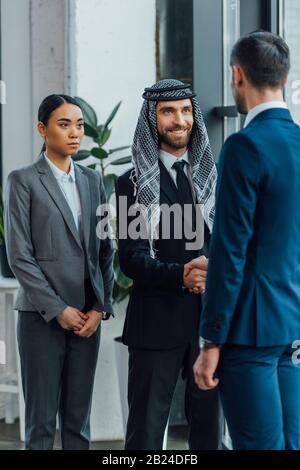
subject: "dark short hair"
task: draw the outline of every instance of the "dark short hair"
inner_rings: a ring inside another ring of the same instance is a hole
[[[260,89],[269,88],[278,88],[283,87],[290,68],[290,53],[289,48],[285,41],[280,37],[270,32],[260,30],[248,34],[237,41],[232,50],[230,62],[231,66],[238,65],[242,68],[248,81],[256,88]]]

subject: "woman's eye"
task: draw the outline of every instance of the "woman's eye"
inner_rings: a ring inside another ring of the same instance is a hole
[[[60,124],[60,127],[65,128],[69,127],[68,126],[68,124],[64,123]]]

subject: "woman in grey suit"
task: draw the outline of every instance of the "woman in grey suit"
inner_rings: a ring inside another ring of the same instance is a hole
[[[97,207],[105,202],[105,193],[102,179],[98,172],[78,165],[72,161],[72,156],[77,153],[84,135],[84,123],[81,109],[74,99],[65,95],[52,95],[45,98],[39,109],[38,130],[45,143],[38,161],[30,166],[14,171],[9,175],[5,201],[5,224],[7,248],[10,265],[20,285],[15,307],[19,311],[18,324],[18,337],[25,402],[26,449],[52,449],[55,435],[57,411],[60,418],[61,444],[63,449],[89,449],[90,429],[89,421],[94,378],[100,339],[100,329],[101,321],[108,318],[112,312],[111,297],[113,281],[112,261],[113,251],[109,237],[96,235],[96,227],[99,221],[96,215]]]

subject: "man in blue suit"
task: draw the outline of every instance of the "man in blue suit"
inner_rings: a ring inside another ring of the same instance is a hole
[[[300,449],[300,371],[292,343],[300,338],[300,128],[294,123],[283,99],[283,90],[290,66],[289,48],[281,38],[271,33],[261,31],[248,34],[239,40],[232,51],[231,64],[233,73],[232,88],[239,112],[247,114],[244,128],[226,141],[220,156],[215,220],[210,249],[206,288],[200,327],[201,352],[194,366],[195,379],[200,389],[209,390],[219,384],[224,411],[234,449],[252,450],[263,449]],[[198,262],[192,261],[189,268],[195,267]]]

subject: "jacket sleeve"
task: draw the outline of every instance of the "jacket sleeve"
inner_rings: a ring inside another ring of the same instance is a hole
[[[209,266],[207,276],[206,289],[200,323],[200,336],[217,343],[222,344],[226,342],[239,296],[244,273],[248,245],[253,233],[254,220],[258,197],[264,175],[263,162],[252,141],[245,134],[239,133],[230,137],[225,144],[220,157],[219,172],[216,199],[216,212],[209,254]]]
[[[128,210],[130,206],[134,204],[133,185],[129,179],[123,176],[117,179],[116,187],[117,209],[118,239],[120,266],[124,274],[139,284],[154,288],[161,288],[170,291],[175,291],[179,294],[182,293],[184,264],[162,262],[157,259],[153,259],[150,254],[150,248],[148,240],[140,238],[135,240],[129,237],[128,232],[129,225],[134,218],[128,215]],[[122,195],[127,208],[126,215],[120,203]],[[120,231],[121,224],[125,224],[126,238],[119,234],[125,230]]]
[[[30,189],[22,177],[19,171],[10,173],[6,187],[4,225],[5,227],[5,240],[9,264],[18,281],[23,288],[30,302],[42,316],[46,322],[50,321],[65,309],[67,305],[56,293],[46,278],[34,256],[34,248],[32,244],[30,221],[30,208],[31,204]]]
[[[113,261],[114,255],[114,251],[111,239],[108,237],[101,240],[99,255],[99,261],[100,269],[102,274],[104,289],[104,308],[99,310],[103,310],[108,313],[113,315],[112,298],[112,294],[114,282]],[[99,173],[100,183],[100,198],[101,204],[106,204],[107,200],[102,176]],[[94,308],[99,309],[99,305],[95,305]]]

